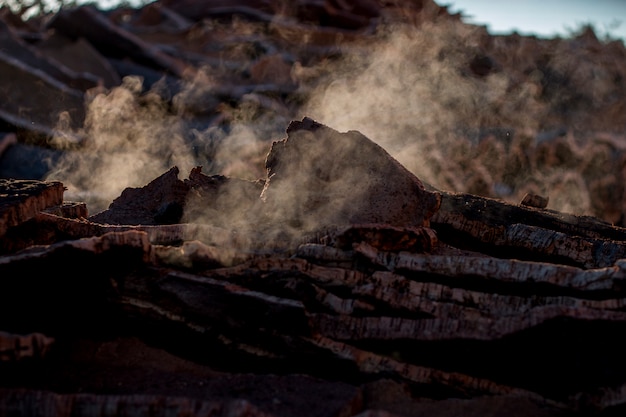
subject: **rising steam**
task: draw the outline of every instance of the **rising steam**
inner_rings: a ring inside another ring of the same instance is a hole
[[[610,98],[605,93],[613,81],[626,75],[626,71],[604,61],[602,68],[593,69],[593,58],[585,59],[582,65],[571,54],[574,42],[577,54],[588,55],[602,46],[589,27],[584,28],[579,37],[571,41],[557,39],[540,47],[536,40],[513,35],[507,38],[493,38],[481,27],[466,25],[456,20],[422,24],[418,30],[413,26],[396,26],[382,30],[376,42],[369,46],[366,53],[356,51],[342,59],[317,88],[302,112],[338,130],[356,129],[377,142],[422,180],[442,190],[472,193],[518,203],[527,192],[550,196],[549,208],[572,213],[597,215],[614,222],[619,221],[625,192],[615,185],[624,166],[615,157],[622,147],[615,138],[575,137],[574,132],[589,132],[600,128],[592,116],[600,105],[607,105],[606,116],[618,114],[624,103]],[[598,148],[607,150],[601,156],[606,172],[607,189],[599,185],[597,171],[588,169]],[[610,44],[622,51],[624,45]],[[546,153],[552,154],[550,161],[544,158]],[[506,64],[503,71],[499,62]]]
[[[537,129],[536,114],[542,110],[542,105],[536,101],[534,85],[522,85],[516,91],[510,92],[510,82],[505,74],[497,73],[481,78],[471,75],[468,64],[479,51],[482,29],[453,22],[436,24],[424,24],[420,31],[410,27],[397,27],[382,34],[381,38],[369,54],[350,56],[334,73],[334,77],[318,87],[316,93],[305,108],[304,113],[340,130],[357,129],[380,144],[419,177],[440,188],[462,190],[463,178],[446,178],[442,171],[463,172],[457,159],[466,152],[461,148],[471,146],[471,142],[463,143],[473,135],[478,135],[481,127],[507,127],[511,129],[521,125],[530,130]]]
[[[244,114],[245,109],[233,109],[235,123],[227,129],[214,124],[204,127],[190,127],[189,120],[197,113],[205,112],[217,104],[211,93],[212,81],[205,76],[198,76],[184,84],[170,102],[163,97],[167,95],[162,82],[156,84],[148,91],[144,91],[141,77],[125,77],[122,84],[108,91],[92,92],[88,102],[85,123],[80,135],[86,138],[84,145],[79,151],[68,151],[53,170],[48,174],[48,178],[62,181],[68,189],[66,197],[87,202],[91,214],[104,210],[126,187],[141,187],[176,165],[184,176],[195,166],[202,165],[205,172],[257,179],[263,174],[263,157],[267,150],[267,145],[261,147],[257,132]],[[67,122],[57,127],[59,132],[67,131]]]
[[[167,170],[173,165],[177,165],[184,169],[190,169],[193,165],[193,159],[189,148],[184,144],[181,120],[168,112],[162,99],[155,93],[141,94],[142,80],[138,77],[126,77],[121,85],[106,92],[95,94],[87,105],[87,114],[82,134],[86,139],[84,146],[80,151],[68,151],[55,169],[49,173],[48,178],[61,180],[68,189],[68,198],[87,202],[91,212],[98,211],[104,208],[127,187],[142,186]]]
[[[124,188],[142,186],[177,164],[184,176],[195,165],[202,165],[204,174],[216,173],[252,180],[265,177],[264,161],[272,140],[282,139],[289,120],[310,117],[338,131],[357,130],[376,142],[423,181],[443,191],[468,192],[518,203],[527,191],[550,196],[549,208],[581,214],[603,215],[607,210],[607,198],[594,198],[607,185],[619,188],[620,177],[614,175],[624,167],[615,165],[613,139],[602,140],[607,150],[600,168],[610,168],[606,176],[600,178],[592,168],[599,144],[590,141],[585,144],[561,126],[579,127],[585,96],[573,95],[564,80],[590,80],[588,89],[596,94],[608,94],[612,73],[600,74],[587,64],[578,68],[567,63],[567,44],[556,42],[543,52],[522,37],[492,38],[484,28],[446,20],[419,25],[383,27],[372,42],[347,46],[342,58],[305,65],[296,61],[291,72],[308,99],[290,108],[267,104],[269,98],[261,93],[244,94],[236,107],[219,103],[213,92],[215,86],[210,70],[202,71],[167,102],[160,91],[142,92],[141,79],[127,76],[122,85],[94,96],[89,102],[83,135],[88,138],[84,151],[70,153],[48,177],[63,181],[68,188],[68,197],[88,202],[91,214],[105,208]],[[610,204],[622,205],[623,191],[613,196]],[[215,106],[214,119],[203,121],[207,111]],[[612,210],[610,221],[616,221],[622,212]],[[197,115],[201,115],[199,124],[187,123]],[[528,61],[539,56],[543,62]],[[600,208],[595,200],[606,203]]]

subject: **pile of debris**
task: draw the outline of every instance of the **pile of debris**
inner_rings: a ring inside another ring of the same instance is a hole
[[[485,28],[468,25],[432,1],[232,1],[160,0],[138,9],[76,7],[24,21],[4,7],[0,11],[0,133],[0,187],[0,415],[350,416],[373,417],[480,415],[539,416],[622,415],[626,409],[625,312],[626,290],[626,156],[626,49],[621,41],[600,40],[590,27],[568,40],[489,35]],[[327,120],[351,126],[347,132]]]
[[[626,49],[620,40],[600,39],[589,26],[567,38],[544,39],[521,35],[491,36],[484,27],[469,25],[431,0],[382,2],[302,1],[294,4],[277,1],[161,1],[137,9],[121,7],[106,12],[87,5],[24,21],[4,7],[0,13],[0,87],[7,98],[0,103],[0,178],[62,180],[72,198],[87,202],[92,212],[103,210],[125,187],[143,185],[175,164],[185,171],[201,164],[207,172],[253,179],[263,177],[265,150],[290,121],[308,115],[338,129],[358,129],[381,144],[414,173],[440,189],[472,193],[516,203],[527,193],[549,195],[552,209],[590,215],[624,226],[624,210],[626,97]],[[147,160],[111,189],[104,189],[102,178],[117,176],[124,158]]]
[[[10,415],[117,415],[121,413],[166,415],[280,415],[343,416],[480,415],[496,409],[511,416],[543,415],[562,416],[594,411],[598,416],[623,413],[626,402],[626,370],[621,333],[625,330],[626,231],[591,217],[574,216],[528,205],[515,205],[467,194],[452,194],[428,188],[385,151],[357,131],[341,133],[307,118],[289,124],[287,138],[273,143],[267,157],[267,178],[258,182],[202,173],[198,166],[182,181],[176,166],[144,187],[126,189],[105,211],[88,217],[83,204],[62,201],[62,183],[19,180],[3,180],[0,274],[0,368],[0,411]]]

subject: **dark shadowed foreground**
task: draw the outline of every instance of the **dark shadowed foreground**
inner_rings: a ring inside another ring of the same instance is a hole
[[[437,416],[501,414],[515,416],[621,415],[626,409],[625,313],[626,231],[592,217],[575,216],[531,206],[532,195],[521,206],[468,194],[452,194],[428,188],[379,146],[355,130],[343,134],[307,118],[289,124],[286,138],[273,143],[267,157],[267,178],[254,182],[202,173],[198,166],[182,181],[175,166],[143,187],[126,189],[106,210],[89,217],[84,204],[64,201],[62,183],[2,179],[0,290],[0,415],[127,416]]]

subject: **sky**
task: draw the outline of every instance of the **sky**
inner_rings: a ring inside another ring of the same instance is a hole
[[[436,4],[449,6],[449,11],[455,13],[460,12],[469,17],[462,19],[467,23],[486,25],[488,31],[492,34],[506,34],[515,31],[523,35],[536,35],[542,37],[567,36],[578,29],[584,24],[591,23],[596,31],[597,35],[602,38],[608,34],[614,39],[620,39],[626,43],[626,0],[507,0],[503,1],[485,0],[435,0]]]

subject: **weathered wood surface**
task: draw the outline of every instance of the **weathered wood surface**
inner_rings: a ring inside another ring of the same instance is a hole
[[[441,209],[432,218],[433,227],[437,230],[440,239],[455,246],[474,249],[481,248],[494,256],[511,258],[544,259],[588,268],[608,266],[626,255],[626,229],[613,226],[590,216],[580,216],[514,205],[492,199],[465,194],[442,193]]]
[[[60,184],[35,190],[31,198],[0,207],[0,415],[202,415],[359,416],[470,415],[465,409],[454,414],[452,404],[465,404],[477,415],[497,414],[492,404],[506,404],[499,414],[511,416],[622,416],[626,408],[625,313],[625,230],[592,218],[545,210],[549,200],[532,197],[519,206],[468,194],[452,194],[428,188],[378,146],[357,132],[339,133],[306,118],[291,125],[284,140],[276,141],[268,157],[268,178],[253,182],[220,175],[204,176],[198,166],[182,181],[175,167],[144,187],[126,190],[105,212],[89,215],[86,204],[62,202]],[[469,28],[432,1],[376,2],[236,0],[208,1],[158,1],[138,10],[98,11],[91,6],[66,9],[52,17],[25,23],[5,7],[0,16],[0,70],[6,99],[0,106],[3,129],[13,132],[0,143],[4,172],[41,177],[70,149],[77,152],[98,133],[81,125],[93,97],[111,98],[121,89],[132,94],[137,105],[162,104],[166,123],[174,116],[198,160],[217,164],[215,150],[242,119],[265,131],[292,118],[337,75],[350,86],[384,49],[419,49],[413,60],[388,59],[410,72],[385,78],[415,81],[411,72],[449,77],[473,91],[473,102],[492,103],[492,72],[509,94],[496,110],[481,105],[480,120],[468,120],[465,103],[433,109],[445,117],[413,121],[371,118],[383,130],[399,127],[403,150],[417,137],[430,156],[426,163],[441,185],[511,198],[526,190],[519,177],[537,169],[553,204],[560,199],[550,189],[571,184],[583,201],[573,204],[624,225],[624,138],[594,134],[579,144],[555,132],[547,139],[538,129],[558,125],[608,130],[624,128],[623,102],[613,100],[622,93],[624,45],[597,39],[591,29],[570,40],[539,40],[517,35],[493,41],[483,28]],[[531,131],[499,139],[479,131],[440,143],[441,133],[494,122],[500,110],[505,121]],[[384,26],[410,22],[403,46]],[[560,67],[565,55],[592,65],[582,71]],[[519,87],[532,89],[529,100],[519,101]],[[357,62],[349,76],[338,63]],[[393,116],[399,112],[383,100],[380,104]],[[520,110],[530,104],[533,122]],[[544,100],[562,93],[565,100]],[[460,51],[459,41],[474,45]],[[444,116],[462,110],[453,121]],[[43,148],[30,153],[32,142]],[[547,76],[537,85],[538,72]],[[429,100],[428,89],[418,99]]]
[[[454,255],[424,255],[405,252],[391,253],[380,252],[368,245],[359,244],[354,248],[373,262],[386,268],[391,271],[396,271],[437,274],[443,277],[453,278],[472,277],[503,282],[531,283],[554,285],[568,288],[584,290],[618,290],[622,288],[625,277],[625,264],[623,259],[618,260],[613,266],[587,270],[571,266],[513,259],[504,259],[482,256],[467,256],[461,259]],[[312,252],[327,251],[319,246],[310,246],[304,255],[310,257]],[[324,259],[332,259],[332,256],[320,253],[317,258]]]
[[[425,343],[483,343],[485,351],[491,351],[510,335],[520,335],[521,345],[510,354],[523,354],[524,346],[540,343],[529,331],[556,320],[570,320],[574,329],[587,332],[585,323],[609,323],[622,329],[626,326],[626,315],[622,312],[626,298],[619,287],[578,285],[573,287],[562,282],[550,282],[543,290],[534,282],[505,278],[501,283],[492,269],[481,270],[490,260],[499,266],[508,260],[481,257],[473,270],[470,263],[451,274],[435,269],[437,256],[427,275],[400,268],[394,272],[371,270],[359,247],[349,252],[329,247],[321,253],[331,253],[330,262],[353,262],[351,267],[327,266],[325,257],[309,258],[254,255],[246,260],[223,262],[211,251],[196,251],[196,256],[179,255],[191,263],[182,266],[170,253],[181,249],[149,244],[147,232],[133,230],[55,244],[43,249],[33,250],[1,259],[0,272],[3,277],[13,276],[18,270],[28,273],[34,261],[41,266],[63,263],[84,253],[101,254],[127,252],[124,268],[108,266],[108,271],[89,284],[106,289],[100,293],[82,294],[83,302],[106,306],[109,311],[120,311],[141,326],[156,327],[167,334],[168,330],[202,344],[210,340],[228,351],[272,364],[282,361],[298,365],[301,371],[320,376],[331,374],[334,367],[356,366],[350,373],[373,376],[383,374],[410,383],[452,392],[453,396],[502,395],[525,398],[562,409],[578,409],[580,398],[585,398],[585,406],[604,407],[625,404],[621,389],[607,382],[589,391],[582,390],[585,369],[571,381],[560,381],[574,391],[534,386],[537,382],[516,382],[516,377],[498,372],[490,376],[482,375],[480,369],[465,365],[459,371],[435,365],[437,360],[414,357],[410,352]],[[3,314],[24,303],[27,309],[34,290],[45,276],[34,276],[23,287],[3,278],[3,294],[12,293],[11,299],[2,299]],[[567,274],[590,274],[607,279],[607,267],[597,271],[509,260],[523,271],[527,265],[541,271],[541,266]],[[80,272],[67,271],[69,278],[57,280],[54,290],[46,285],[46,295],[53,303],[58,292],[67,292]],[[52,311],[45,320],[30,316],[30,325],[41,321],[53,333],[58,332],[60,316]],[[171,268],[193,268],[194,272],[175,271]],[[411,255],[388,252],[389,258]],[[73,302],[65,296],[70,311]],[[321,247],[305,243],[303,248]],[[219,268],[228,262],[236,265]],[[213,360],[203,354],[203,360]]]
[[[54,383],[12,382],[26,366],[60,365],[69,345],[97,335],[134,335],[190,361],[226,372],[280,373],[303,375],[329,383],[334,380],[361,389],[370,382],[388,378],[406,387],[405,400],[475,399],[483,396],[512,398],[546,408],[550,414],[588,412],[613,413],[626,407],[626,361],[622,360],[626,327],[626,271],[624,230],[593,219],[508,204],[471,195],[455,195],[422,189],[417,179],[390,160],[391,171],[381,171],[420,192],[383,202],[361,199],[362,206],[307,223],[300,212],[281,211],[283,217],[275,215],[285,188],[295,200],[320,199],[302,187],[308,177],[329,178],[314,157],[310,169],[291,168],[282,178],[249,183],[220,176],[205,176],[195,167],[187,180],[179,180],[176,167],[142,188],[128,189],[105,212],[88,218],[84,205],[55,200],[34,208],[32,214],[6,228],[0,260],[0,328],[20,343],[6,350],[0,368],[0,386],[34,389],[26,394],[7,393],[37,402],[40,395],[54,408],[59,400],[71,407],[54,409],[59,413],[70,413],[83,397],[45,397]],[[355,136],[337,133],[305,119],[301,139],[315,145],[319,133],[340,141]],[[127,400],[103,391],[97,406],[114,410]],[[223,215],[236,208],[253,210],[247,221]],[[367,411],[367,402],[350,402],[345,416]],[[360,179],[374,188],[373,193],[384,198],[383,186],[360,173]],[[40,340],[31,333],[54,341],[47,355],[40,355]],[[185,216],[189,207],[202,207],[210,217]],[[50,183],[34,184],[36,197],[49,191]],[[403,202],[419,209],[417,215],[402,213]],[[281,166],[280,151],[267,161],[274,168]],[[144,397],[135,404],[140,411],[149,406]],[[306,162],[306,151],[293,158]],[[96,222],[108,218],[118,225]],[[53,276],[41,271],[63,271]],[[197,222],[176,222],[191,217]],[[52,188],[62,193],[62,184]],[[353,216],[365,222],[352,223]],[[126,225],[124,219],[138,219]]]
[[[265,229],[255,234],[204,224],[107,225],[85,219],[84,206],[68,204],[42,209],[24,225],[10,226],[7,237],[20,236],[14,231],[34,230],[24,241],[40,243],[0,257],[0,327],[21,340],[37,340],[19,334],[37,332],[60,343],[95,332],[140,334],[160,346],[173,348],[173,340],[185,341],[175,349],[182,357],[227,369],[242,361],[263,370],[276,369],[354,383],[386,376],[405,385],[426,398],[474,398],[478,396],[506,396],[536,403],[554,410],[603,412],[625,406],[626,364],[618,353],[625,347],[620,335],[626,328],[626,273],[623,259],[598,256],[602,243],[622,248],[621,230],[589,218],[572,217],[468,196],[481,211],[445,208],[448,195],[444,194],[444,210],[436,213],[430,227],[369,224],[324,227],[303,234],[298,240],[270,241]],[[510,247],[502,249],[508,219],[523,221],[512,228],[558,234],[571,256],[554,256],[555,242],[550,248],[533,239],[519,240],[544,258],[540,261],[516,258]],[[502,234],[487,234],[478,245],[458,245],[454,231],[467,226],[469,217],[474,231],[497,230]],[[225,181],[198,176],[195,185],[206,193]],[[6,349],[7,364],[17,363],[18,348]],[[592,251],[566,242],[600,242]],[[170,184],[185,184],[173,173],[160,179]],[[52,280],[46,272],[62,268],[63,274]],[[97,400],[115,406],[118,397],[105,397]],[[512,217],[497,217],[508,210]]]
[[[63,196],[64,188],[62,183],[57,181],[49,182],[22,180],[0,179],[0,238],[6,233],[9,227],[16,226],[34,217],[41,211],[47,208],[60,205],[63,201]]]
[[[626,230],[620,227],[616,227],[595,217],[583,216],[509,204],[501,201],[469,194],[442,192],[442,199],[441,208],[432,221],[438,223],[462,224],[462,220],[471,221],[469,220],[480,221],[486,225],[495,226],[508,225],[512,223],[526,224],[532,226],[553,230],[575,236],[621,240],[626,239]]]

